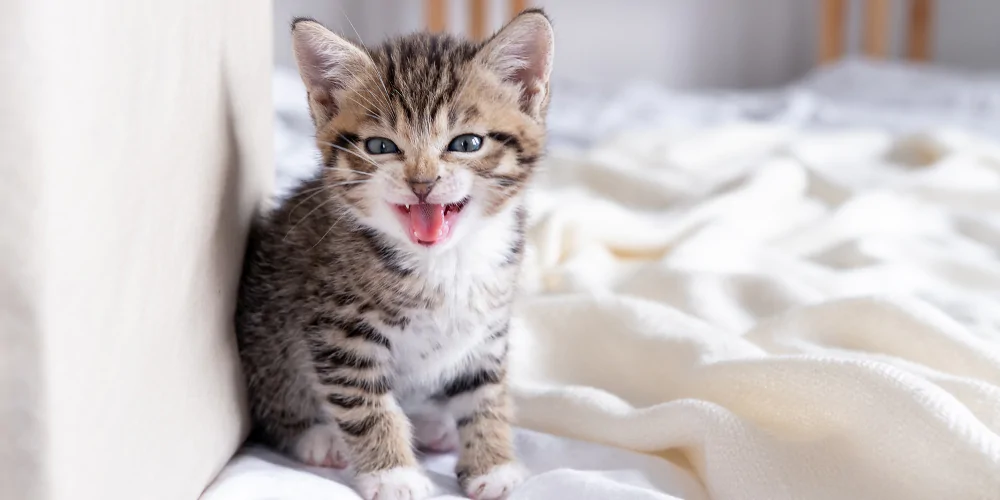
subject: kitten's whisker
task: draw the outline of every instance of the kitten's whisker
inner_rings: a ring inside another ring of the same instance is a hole
[[[333,143],[327,142],[325,144],[342,151],[349,153],[370,164],[377,168],[382,167],[369,157],[365,157],[358,153]]]
[[[367,182],[371,179],[365,179],[361,180],[357,180],[340,182],[332,184],[324,184],[320,186],[302,191],[297,194],[302,195],[309,193],[313,193],[296,203],[288,212],[288,217],[287,221],[290,222],[291,217],[295,210],[302,205],[317,195],[330,188],[348,185],[362,184]]]
[[[367,106],[362,106],[364,107],[374,114],[382,110],[378,104],[382,104],[388,106],[388,102],[385,102],[372,93],[370,89],[365,88],[369,95],[373,97],[375,101],[379,101],[378,103],[374,102],[361,92],[357,92],[358,97],[362,98],[372,108],[374,108],[374,111]],[[347,68],[347,72],[351,75],[352,79],[359,80],[358,75],[353,71]],[[352,98],[357,103],[361,106],[360,102]]]
[[[385,104],[388,106],[390,105],[389,101],[389,96],[388,91],[385,86],[384,77],[378,67],[373,63],[374,68],[379,76],[379,82],[385,94],[387,100]],[[348,19],[349,24],[357,37],[358,37],[359,42],[364,43],[359,33],[353,23],[350,19],[345,10],[341,6],[341,11],[347,21]]]
[[[369,160],[371,162],[374,164],[378,163],[363,149],[359,146],[353,143],[350,143],[357,149],[357,153],[359,153]]]
[[[366,92],[374,99],[383,104],[389,109],[391,110],[391,105],[386,98],[379,94],[377,94],[370,89],[366,88]],[[380,85],[381,83],[384,89],[384,84],[379,80]]]
[[[348,209],[344,208],[340,216],[327,230],[321,237],[310,249],[311,250],[320,244],[325,238],[340,222],[348,213]]]
[[[360,180],[346,181],[331,184],[326,187],[335,187],[349,185],[362,184],[370,181],[370,179],[364,179]]]
[[[379,111],[382,111],[378,105],[370,99],[369,99],[363,94],[357,91],[357,95],[365,100],[370,106],[376,110],[376,111],[372,111],[369,107],[363,105],[358,101],[352,97],[351,99],[356,103],[363,106],[369,111],[375,114]],[[360,81],[359,74],[349,67],[344,68],[354,81]],[[377,96],[369,90],[366,86],[365,89],[373,98]],[[388,101],[382,102],[387,106],[389,105]],[[376,100],[382,100],[377,98],[376,98]],[[374,68],[378,71],[377,67]]]
[[[362,155],[373,163],[377,163],[367,152],[356,145],[353,146],[357,149],[358,153],[362,154]]]
[[[375,174],[358,170],[348,168],[344,167],[322,166],[321,168],[329,170],[334,170],[341,171],[350,172],[371,177],[375,176]]]
[[[335,199],[332,197],[318,205],[311,210],[290,228],[284,237],[282,241],[285,242],[290,234],[304,221],[310,216],[322,207]]]
[[[359,106],[365,109],[365,110],[369,116],[374,115],[378,113],[378,111],[373,109],[367,105],[350,96],[347,97]],[[362,98],[365,97],[361,94],[357,94]],[[369,101],[366,101],[373,106],[375,105]]]
[[[373,160],[365,157],[358,153],[349,149],[345,148],[335,144],[330,144],[330,146],[342,151],[351,154],[364,161],[376,167],[380,167],[380,165]]]
[[[290,222],[292,215],[296,209],[306,202],[324,191],[327,187],[324,185],[314,188],[302,192],[299,194],[304,194],[308,192],[313,193],[301,200],[292,207],[288,212],[288,216],[285,222]]]

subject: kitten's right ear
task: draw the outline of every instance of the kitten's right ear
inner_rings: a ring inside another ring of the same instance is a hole
[[[371,58],[364,50],[332,32],[314,20],[299,17],[292,22],[292,34],[293,48],[299,71],[308,92],[310,108],[314,122],[317,128],[324,125],[339,112],[338,93],[356,83],[360,75],[364,75],[373,65]]]

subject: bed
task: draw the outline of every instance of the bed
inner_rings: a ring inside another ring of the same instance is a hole
[[[632,84],[608,91],[557,83],[550,118],[550,149],[538,189],[532,194],[532,228],[512,358],[518,414],[517,448],[533,475],[512,499],[890,498],[1000,498],[1000,192],[1000,144],[986,138],[1000,133],[1000,78],[864,59],[840,61],[780,90],[752,93],[676,93],[648,84]],[[203,496],[203,500],[357,499],[339,472],[306,467],[253,445],[241,451]],[[279,71],[274,80],[279,197],[314,168],[315,157],[297,75]],[[424,460],[443,498],[459,498],[451,470],[455,457],[431,455]]]

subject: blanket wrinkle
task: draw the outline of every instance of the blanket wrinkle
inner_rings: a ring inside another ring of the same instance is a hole
[[[512,392],[517,404],[516,452],[533,474],[510,500],[777,500],[906,499],[1000,500],[1000,146],[994,140],[950,130],[891,132],[876,128],[818,131],[783,126],[737,123],[704,129],[634,130],[583,151],[551,149],[530,199],[529,236],[524,255],[523,290],[510,331]],[[249,446],[238,454],[203,496],[203,500],[358,499],[345,473],[306,467],[260,447]],[[435,499],[459,499],[452,455],[427,455],[421,461],[436,486]]]
[[[685,469],[716,499],[935,498],[1000,499],[1000,161],[1000,150],[988,139],[946,131],[896,135],[872,129],[847,132],[800,132],[772,126],[736,125],[702,133],[636,132],[600,145],[586,154],[552,152],[541,188],[535,191],[525,284],[533,293],[519,307],[512,359],[519,424],[532,429],[653,454],[679,450],[686,459]]]

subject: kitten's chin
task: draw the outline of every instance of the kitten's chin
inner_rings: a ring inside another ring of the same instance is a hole
[[[450,240],[455,226],[462,216],[462,212],[470,200],[466,198],[458,202],[447,204],[438,204],[426,203],[402,205],[394,204],[392,207],[411,242],[424,247],[440,247]]]

